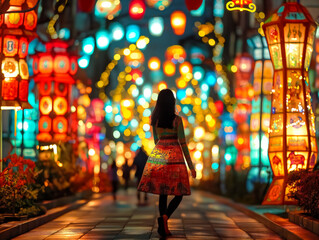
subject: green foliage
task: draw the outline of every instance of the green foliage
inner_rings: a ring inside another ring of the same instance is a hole
[[[298,205],[301,207],[313,217],[319,218],[319,171],[314,171],[301,170],[297,171],[294,171],[289,174],[287,183],[290,188],[290,193],[289,191],[288,197],[294,199],[298,201]]]
[[[42,189],[35,184],[35,180],[39,172],[35,168],[35,163],[31,160],[20,157],[15,154],[12,154],[3,159],[8,165],[0,174],[0,208],[2,212],[15,214],[20,212],[22,208],[23,209],[32,207],[36,208],[35,203],[37,199],[38,193]]]

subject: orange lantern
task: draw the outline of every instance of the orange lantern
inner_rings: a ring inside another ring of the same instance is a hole
[[[69,128],[68,117],[70,113],[70,103],[69,105],[71,85],[74,83],[73,75],[77,72],[77,57],[70,55],[67,51],[68,43],[58,40],[45,43],[46,48],[46,52],[37,54],[33,56],[34,64],[35,82],[37,83],[39,92],[39,106],[40,114],[38,140],[44,142],[55,142],[60,140],[65,141],[69,140],[68,134]]]
[[[175,34],[178,35],[183,35],[185,31],[186,23],[186,15],[181,11],[174,11],[171,15],[170,22],[171,20],[171,25]]]
[[[2,109],[25,108],[32,108],[28,101],[29,74],[26,59],[29,43],[36,35],[35,30],[37,23],[37,0],[23,0],[19,1],[9,1],[9,7],[6,13],[0,15],[0,33],[1,74],[1,97],[0,104]],[[35,8],[29,12],[31,8]]]
[[[163,70],[166,76],[173,76],[175,74],[176,68],[175,64],[170,61],[165,61],[163,65]]]
[[[265,22],[263,26],[271,58],[274,68],[274,72],[271,105],[271,112],[269,132],[269,147],[268,151],[270,162],[274,177],[271,185],[264,199],[263,204],[295,204],[296,202],[288,198],[289,188],[287,188],[287,176],[291,171],[301,169],[312,170],[316,162],[317,156],[317,146],[315,132],[314,115],[311,105],[310,87],[308,75],[308,70],[313,49],[313,45],[316,28],[316,24],[308,12],[305,7],[296,2],[287,2],[280,6]]]
[[[148,66],[150,70],[155,71],[159,70],[160,68],[161,63],[159,58],[157,57],[151,57],[148,62]]]
[[[186,61],[182,63],[181,62],[179,69],[179,71],[181,75],[185,75],[189,73],[192,73],[193,66],[192,65],[190,62],[186,62]]]
[[[139,20],[142,19],[145,13],[145,8],[146,8],[145,4],[143,0],[131,0],[130,4],[129,5],[129,14],[131,18],[135,20]]]

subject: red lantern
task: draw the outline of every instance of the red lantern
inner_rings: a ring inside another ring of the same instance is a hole
[[[189,11],[193,10],[197,10],[201,5],[203,1],[204,0],[185,0],[185,2],[186,6]]]
[[[173,30],[176,35],[183,35],[185,31],[186,23],[186,15],[181,11],[174,11],[171,15],[171,19],[170,19]]]
[[[37,8],[30,11],[25,11],[36,6],[37,1],[33,0],[21,0],[19,1],[9,1],[9,8],[5,14],[0,15],[0,38],[1,80],[0,84],[1,96],[0,104],[2,109],[23,108],[32,108],[28,101],[28,96],[29,76],[28,67],[26,62],[26,58],[28,51],[28,43],[36,36],[35,29],[37,22]]]
[[[217,100],[216,102],[215,100],[215,105],[217,112],[221,115],[222,114],[224,109],[224,105],[222,101],[221,100]]]
[[[78,7],[81,12],[89,13],[92,12],[93,9],[95,5],[95,0],[78,0]]]
[[[138,20],[142,19],[145,13],[145,4],[143,0],[131,0],[131,1],[129,5],[129,14],[132,19],[137,20]]]
[[[37,83],[39,92],[39,105],[40,115],[38,140],[43,142],[52,141],[65,141],[69,140],[69,127],[68,118],[70,111],[70,106],[69,102],[70,98],[70,90],[71,86],[74,82],[73,76],[77,70],[76,57],[69,54],[67,51],[68,43],[58,40],[45,43],[46,48],[46,52],[37,54],[34,58],[38,64],[35,64],[35,82]]]

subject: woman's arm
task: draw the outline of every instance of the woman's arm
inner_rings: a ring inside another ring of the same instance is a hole
[[[182,118],[178,116],[178,123],[177,121],[178,127],[178,138],[184,154],[188,167],[192,170],[194,170],[194,168],[190,155],[189,150],[187,145],[185,136],[183,123]]]
[[[158,140],[158,136],[156,131],[156,127],[154,126],[152,126],[153,130],[153,135],[155,146],[157,144]]]

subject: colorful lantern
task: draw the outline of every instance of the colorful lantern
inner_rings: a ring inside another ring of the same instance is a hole
[[[186,6],[189,11],[193,10],[197,10],[201,5],[203,1],[204,0],[185,0],[185,2]]]
[[[110,20],[111,20],[115,17],[118,16],[121,10],[121,2],[118,0],[99,0],[96,2],[95,11],[95,15],[99,17],[104,17]]]
[[[265,22],[263,26],[274,70],[269,137],[269,158],[274,177],[271,185],[264,199],[263,204],[293,204],[296,202],[287,197],[289,190],[287,187],[287,176],[291,171],[299,169],[313,169],[317,158],[317,145],[315,135],[314,113],[312,112],[308,70],[312,53],[316,25],[306,8],[295,2],[288,2],[280,6]]]
[[[150,18],[148,25],[149,27],[149,31],[153,36],[157,36],[157,37],[162,35],[164,28],[164,21],[162,17],[152,17],[154,18]]]
[[[161,65],[160,59],[156,57],[151,57],[148,62],[148,66],[150,70],[155,71],[159,70]]]
[[[192,16],[199,17],[203,15],[205,11],[205,0],[202,0],[202,2],[200,6],[200,7],[195,10],[191,10],[190,13]],[[214,8],[215,10],[215,7]]]
[[[105,50],[107,49],[109,45],[111,40],[109,34],[107,30],[99,30],[96,34],[96,42],[97,48],[101,50]]]
[[[170,61],[169,62],[168,60],[164,62],[163,65],[163,70],[166,76],[172,76],[174,75],[176,71],[176,67],[174,63]]]
[[[33,68],[35,75],[34,79],[38,86],[39,96],[39,108],[40,112],[39,129],[39,134],[37,135],[37,139],[42,142],[48,142],[67,141],[69,140],[68,133],[69,127],[68,120],[68,116],[70,112],[70,105],[69,103],[71,86],[74,82],[73,76],[77,71],[77,57],[70,55],[67,51],[68,44],[59,40],[52,41],[45,44],[46,52],[34,55],[34,63]]]
[[[22,0],[20,1],[10,1],[8,9],[6,13],[1,15],[0,20],[1,40],[0,44],[1,48],[1,71],[2,75],[1,80],[1,109],[24,108],[32,108],[28,101],[29,72],[26,60],[28,52],[28,47],[29,43],[36,35],[35,30],[37,23],[37,8],[30,11],[25,11],[36,6],[37,1],[33,0]]]
[[[137,43],[135,42],[139,39],[140,35],[140,27],[137,25],[133,25],[135,24],[127,26],[126,33],[126,38],[128,42],[133,43]]]
[[[231,0],[226,4],[226,8],[230,11],[238,10],[243,11],[255,12],[256,10],[256,5],[250,0]]]
[[[178,35],[183,35],[185,31],[186,23],[186,15],[181,11],[174,11],[171,15],[170,22],[171,20],[171,25],[175,34]]]
[[[131,0],[131,2],[129,4],[129,14],[131,18],[135,20],[138,20],[142,19],[145,13],[145,4],[143,0]]]
[[[263,173],[267,172],[270,165],[268,155],[268,145],[269,141],[268,136],[268,130],[270,121],[271,103],[271,96],[273,73],[273,69],[267,45],[266,38],[259,35],[257,35],[247,40],[248,44],[252,49],[255,62],[253,86],[254,90],[254,97],[252,101],[252,111],[250,119],[250,129],[251,133],[250,140],[250,147],[251,167],[249,175],[250,176],[247,182],[247,189],[251,192],[253,189],[252,184],[255,182],[264,183],[268,180]]]
[[[124,29],[122,25],[118,22],[112,22],[109,27],[110,30],[112,35],[112,40],[117,41],[121,40],[124,36]]]
[[[169,60],[176,64],[176,63],[180,63],[184,62],[184,61],[186,57],[186,52],[184,48],[182,46],[178,45],[175,45],[168,47],[165,53],[165,59],[168,60]]]
[[[137,68],[141,66],[144,62],[144,54],[140,50],[136,49],[132,51],[131,51],[129,55],[126,56],[125,54],[124,59],[124,63],[129,66],[133,68]]]
[[[235,74],[236,81],[235,82],[235,89],[239,87],[243,87],[249,84],[252,72],[253,72],[254,68],[254,59],[247,53],[244,53],[240,54],[235,57],[234,64],[237,68],[237,72]]]

